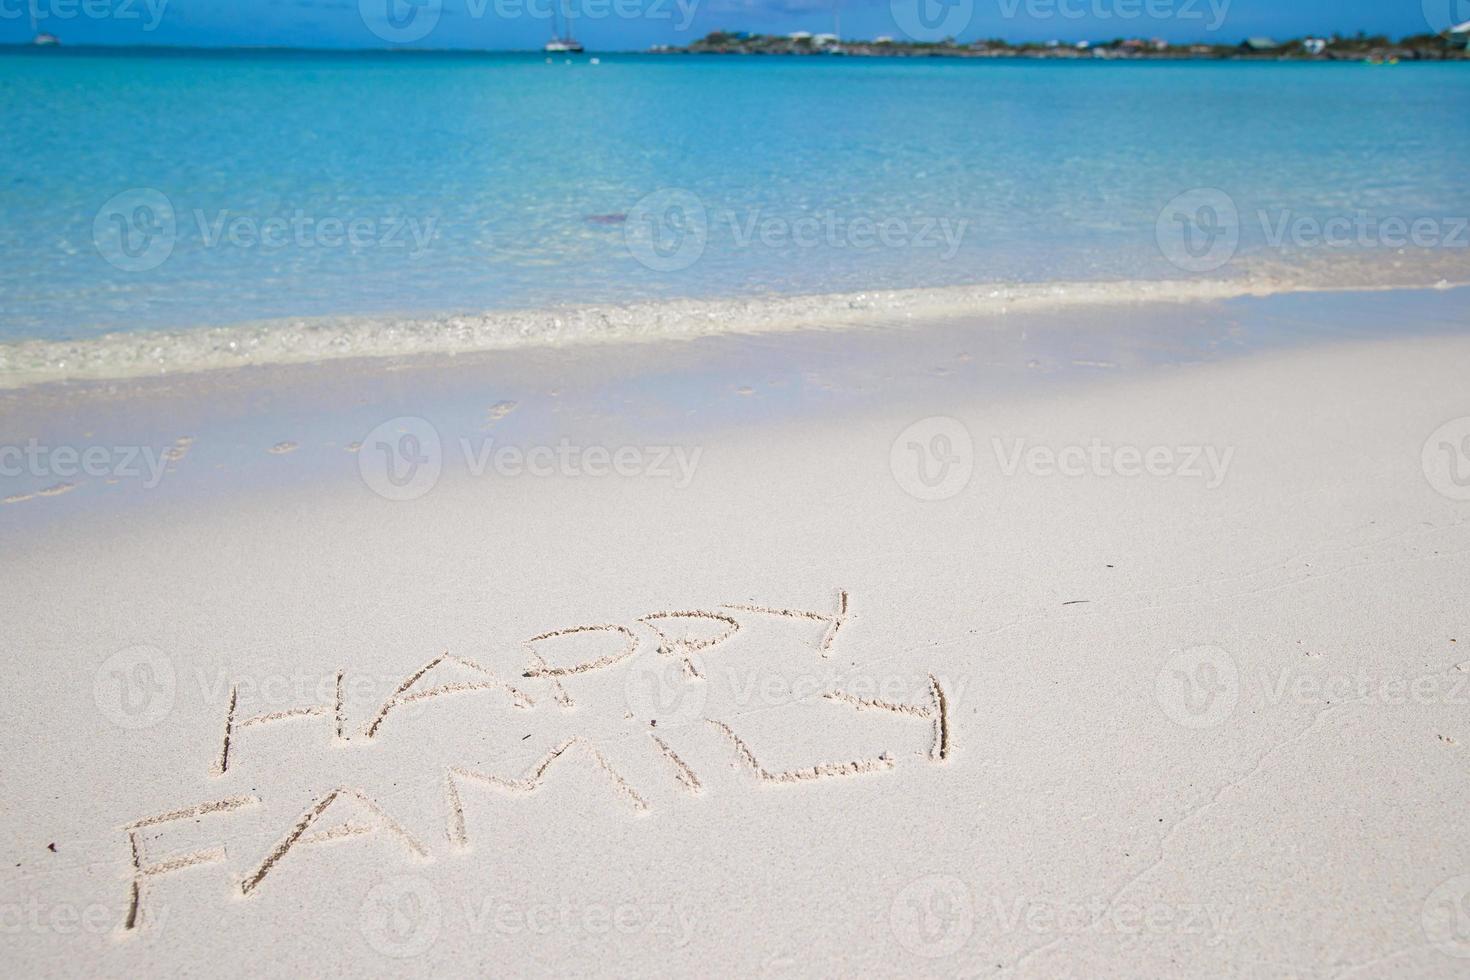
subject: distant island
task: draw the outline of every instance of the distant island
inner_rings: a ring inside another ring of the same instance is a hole
[[[882,37],[869,40],[839,39],[837,35],[799,31],[783,35],[767,35],[736,31],[716,31],[686,46],[654,46],[651,53],[674,54],[986,58],[1075,59],[1240,60],[1351,61],[1388,64],[1403,61],[1470,60],[1470,21],[1440,34],[1411,35],[1396,42],[1383,35],[1312,36],[1281,41],[1268,37],[1250,37],[1237,44],[1172,44],[1161,39],[1121,38],[1104,41],[1057,41],[1014,43],[1001,39],[986,39],[964,44],[951,38],[936,42],[921,42]]]

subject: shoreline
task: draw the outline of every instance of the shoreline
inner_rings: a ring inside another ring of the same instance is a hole
[[[205,328],[110,333],[79,340],[30,339],[0,343],[0,391],[24,389],[53,382],[106,381],[208,372],[251,365],[305,364],[346,359],[386,359],[428,354],[463,354],[539,347],[556,348],[599,343],[639,343],[727,334],[762,334],[807,329],[841,329],[919,320],[1002,317],[1010,313],[1173,303],[1197,303],[1298,293],[1456,288],[1470,284],[1470,274],[1453,261],[1402,271],[1381,263],[1342,261],[1283,272],[1269,267],[1231,279],[995,283],[805,295],[769,294],[746,297],[659,300],[651,302],[433,315],[284,318]]]
[[[1249,51],[1232,46],[1219,46],[1197,51],[1182,49],[1159,51],[1144,48],[1121,50],[1102,45],[1079,48],[1067,45],[1050,48],[1040,46],[993,48],[936,44],[912,44],[901,46],[863,41],[834,42],[834,48],[821,48],[782,40],[770,48],[745,48],[738,44],[709,45],[698,42],[689,46],[667,49],[651,48],[647,53],[662,56],[697,56],[889,59],[896,60],[1023,61],[1118,63],[1157,62],[1362,64],[1438,64],[1470,61],[1470,50],[1459,48],[1431,48],[1407,47],[1392,43],[1359,50],[1313,54],[1278,50]]]
[[[10,446],[0,476],[0,504],[0,516],[19,529],[35,518],[50,523],[111,503],[146,508],[244,492],[289,475],[289,484],[355,472],[354,454],[386,420],[424,419],[448,456],[446,474],[484,467],[481,452],[456,448],[484,443],[552,445],[581,432],[611,445],[628,439],[666,443],[733,436],[751,427],[761,432],[906,411],[944,413],[955,400],[1044,404],[1104,386],[1142,384],[1210,366],[1329,355],[1345,346],[1431,343],[1464,335],[1463,303],[1470,290],[1398,290],[1281,294],[1219,302],[1166,302],[1024,310],[993,316],[878,321],[839,329],[797,329],[763,333],[714,332],[697,336],[513,347],[490,351],[326,359],[131,378],[0,388],[0,447]],[[14,454],[56,445],[134,447],[140,475],[116,481],[81,472],[14,473]]]
[[[742,50],[688,46],[667,48],[589,49],[577,54],[556,54],[568,58],[650,56],[654,57],[727,55],[769,58],[845,57],[893,60],[1033,61],[1130,63],[1149,62],[1190,62],[1354,64],[1385,56],[1401,56],[1400,64],[1431,64],[1470,60],[1470,49],[1401,48],[1396,42],[1370,50],[1314,55],[1300,53],[1244,52],[1233,46],[1211,46],[1210,52],[1136,50],[1096,57],[1090,52],[1108,50],[1105,45],[1083,49],[1067,46],[1049,49],[1039,45],[989,49],[916,43],[886,51],[861,50],[881,46],[872,41],[844,40],[841,55],[820,49]],[[105,44],[96,43],[41,46],[28,42],[0,43],[0,55],[22,54],[53,58],[73,54],[144,54],[164,56],[340,56],[345,58],[382,55],[396,57],[505,57],[547,58],[548,53],[541,49],[435,48],[385,47],[349,48],[252,45]]]

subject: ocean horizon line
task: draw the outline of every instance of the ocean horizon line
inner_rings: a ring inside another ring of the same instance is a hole
[[[356,46],[249,44],[183,44],[163,42],[139,42],[116,43],[91,41],[83,43],[37,44],[32,40],[0,41],[0,53],[10,54],[24,52],[46,57],[79,53],[148,53],[195,54],[268,53],[354,56],[383,54],[427,56],[525,55],[543,56],[549,53],[538,47],[416,47],[400,45]],[[661,45],[637,48],[585,48],[582,55],[655,55],[665,58],[677,55],[708,57],[716,53]],[[893,60],[913,60],[912,56],[901,53],[911,47],[938,47],[909,43],[896,47],[893,55],[875,54],[863,57]],[[1045,41],[999,39],[1015,50],[1044,45]],[[761,53],[762,57],[809,58],[810,53],[771,51]],[[1204,40],[1182,40],[1169,43],[1172,49],[1209,44]],[[842,44],[873,44],[878,42],[872,39],[844,38]],[[1389,44],[1401,44],[1416,34],[1396,40],[1389,39]],[[1170,60],[1166,58],[1118,59],[1139,61]],[[955,42],[956,49],[969,48],[970,42]],[[1212,60],[1180,57],[1171,61]],[[1244,59],[1275,63],[1267,59]],[[972,60],[1005,60],[1001,59],[967,59]],[[1228,44],[1212,47],[1234,47]]]
[[[951,64],[1010,66],[1038,64],[1114,66],[1253,65],[1257,67],[1289,65],[1338,66],[1357,64],[1357,60],[1190,57],[1186,56],[1159,56],[1140,58],[958,57],[923,57],[899,53],[866,55],[855,57],[825,57],[793,52],[777,52],[746,56],[682,50],[616,49],[589,48],[580,53],[548,52],[538,49],[441,48],[349,48],[282,46],[211,46],[156,44],[128,45],[94,44],[40,46],[30,43],[0,43],[0,56],[49,58],[85,56],[167,58],[210,57],[279,57],[284,58],[333,57],[345,61],[368,58],[469,60],[519,57],[569,60],[610,57],[665,61],[714,63],[751,62],[870,63],[879,64],[912,63],[918,65]],[[1410,60],[1394,63],[1400,66],[1442,65],[1470,59]]]
[[[422,48],[388,45],[377,47],[344,47],[288,45],[219,45],[152,43],[101,43],[38,45],[30,41],[0,42],[0,52],[33,52],[41,56],[50,57],[68,53],[104,51],[110,53],[134,52],[207,53],[294,53],[355,55],[378,54],[409,55],[457,55],[512,54],[541,55],[547,53],[538,48],[475,48],[463,47]],[[649,54],[648,49],[599,49],[586,54]]]

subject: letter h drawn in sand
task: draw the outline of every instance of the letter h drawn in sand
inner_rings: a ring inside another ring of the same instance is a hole
[[[241,719],[237,718],[238,694],[238,685],[231,685],[228,701],[222,743],[211,772],[215,776],[224,776],[229,770],[238,733],[247,728],[286,721],[320,718],[329,718],[334,726],[333,740],[345,740],[343,728],[343,672],[338,670],[335,677],[334,699],[332,704],[321,704],[263,713]]]

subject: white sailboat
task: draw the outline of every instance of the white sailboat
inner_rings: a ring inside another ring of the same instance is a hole
[[[557,12],[560,5],[560,0],[553,0],[552,7],[552,37],[543,48],[546,53],[582,53],[584,49],[583,45],[572,37],[570,22],[571,18],[569,14],[566,35],[562,35],[559,29]]]
[[[30,24],[33,35],[33,44],[40,46],[53,46],[59,44],[59,40],[55,35],[40,31],[37,20],[36,7],[33,3],[30,8]]]

